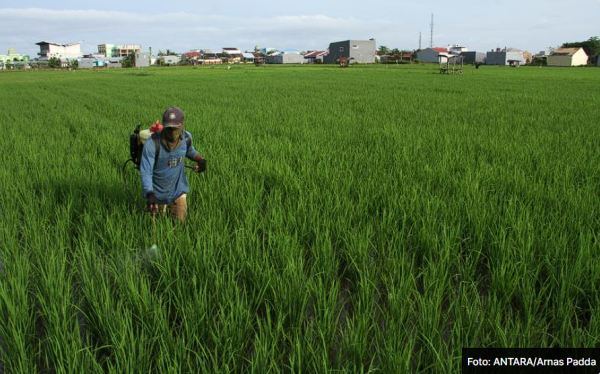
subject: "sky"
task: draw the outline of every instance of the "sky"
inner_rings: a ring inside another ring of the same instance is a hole
[[[177,0],[158,2],[104,0],[90,3],[71,0],[21,0],[17,2],[3,2],[19,8],[0,6],[0,54],[5,54],[11,46],[21,53],[35,57],[40,49],[35,43],[45,41],[63,44],[82,40],[82,52],[95,53],[99,44],[140,44],[145,51],[151,46],[153,53],[168,49],[178,52],[207,48],[219,50],[223,47],[234,47],[251,51],[255,46],[281,49],[314,50],[325,50],[330,42],[352,39],[375,39],[378,46],[411,50],[419,47],[419,33],[422,33],[422,48],[429,47],[431,14],[434,14],[433,44],[440,47],[456,43],[478,51],[487,51],[497,47],[513,47],[536,53],[569,41],[581,41],[600,34],[600,0],[470,0],[452,1],[430,0],[413,1],[391,0],[349,0],[342,2],[319,0],[286,1],[256,0],[205,1]]]

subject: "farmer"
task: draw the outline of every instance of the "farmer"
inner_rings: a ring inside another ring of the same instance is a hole
[[[189,187],[184,168],[184,156],[197,162],[194,172],[203,172],[206,168],[206,161],[193,147],[191,134],[183,130],[184,114],[179,108],[169,107],[163,114],[163,130],[153,134],[151,139],[145,142],[142,153],[140,168],[141,179],[143,194],[147,201],[147,209],[154,214],[160,209],[165,213],[167,209],[171,215],[178,219],[182,223],[186,222],[187,208],[186,197],[189,192]]]

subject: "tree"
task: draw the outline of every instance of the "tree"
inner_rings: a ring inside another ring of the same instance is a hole
[[[122,61],[122,65],[124,68],[128,68],[135,67],[135,52],[131,52],[128,56],[124,57]]]
[[[390,54],[390,51],[388,47],[384,46],[380,46],[380,47],[378,51],[378,55],[381,56]]]
[[[400,50],[397,48],[393,48],[390,53],[393,54],[400,54]]]
[[[61,64],[59,59],[55,57],[51,57],[48,61],[48,67],[51,68],[59,68]]]
[[[76,69],[78,68],[78,60],[72,60],[71,63],[71,68]]]
[[[181,58],[178,64],[179,65],[184,66],[189,65],[191,64],[191,60],[186,54],[182,54]]]

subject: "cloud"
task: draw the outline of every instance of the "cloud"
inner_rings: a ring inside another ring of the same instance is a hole
[[[473,49],[483,51],[500,46],[510,46],[537,51],[549,46],[572,40],[584,40],[596,34],[594,6],[600,7],[600,3],[588,4],[581,0],[566,3],[555,0],[533,0],[526,2],[514,0],[495,0],[489,3],[473,0],[464,0],[460,7],[447,8],[444,3],[432,0],[416,2],[399,2],[384,0],[375,8],[351,1],[341,10],[315,0],[300,8],[318,10],[311,14],[286,14],[283,5],[279,9],[283,15],[266,14],[263,8],[241,11],[241,16],[208,14],[198,5],[194,11],[184,12],[180,11],[162,12],[156,9],[140,11],[46,9],[40,8],[14,9],[0,8],[0,53],[13,46],[17,51],[35,56],[39,50],[35,43],[43,40],[61,43],[83,40],[82,50],[87,53],[96,51],[98,44],[108,43],[121,44],[140,44],[145,49],[152,47],[154,51],[169,49],[179,52],[200,48],[236,47],[250,50],[256,45],[263,47],[310,49],[326,49],[331,41],[375,38],[378,45],[408,49],[417,48],[420,31],[424,47],[429,45],[429,25],[431,12],[436,12],[434,44],[441,46],[448,44],[461,44]]]
[[[0,40],[8,41],[20,51],[34,53],[38,51],[35,43],[43,40],[61,43],[84,40],[82,48],[86,52],[96,51],[96,45],[105,43],[126,44],[141,44],[144,49],[150,46],[155,50],[168,48],[182,52],[194,48],[218,48],[226,46],[236,46],[244,49],[253,48],[256,44],[281,48],[319,49],[328,47],[329,42],[349,38],[365,39],[385,34],[385,29],[394,29],[394,33],[401,29],[397,24],[394,28],[391,22],[382,20],[363,20],[355,18],[338,18],[320,15],[279,16],[262,18],[258,17],[249,18],[191,14],[182,12],[177,12],[160,15],[98,10],[57,10],[34,8],[27,9],[0,9],[0,19],[4,20],[0,25]],[[0,44],[0,48],[9,48]]]

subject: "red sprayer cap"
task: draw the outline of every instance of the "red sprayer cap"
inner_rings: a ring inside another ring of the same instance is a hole
[[[160,131],[164,128],[163,127],[160,123],[158,119],[155,124],[150,127],[150,130],[152,133]]]

